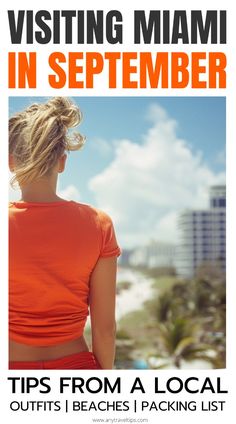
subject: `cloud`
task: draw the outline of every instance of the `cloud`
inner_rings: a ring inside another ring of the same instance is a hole
[[[217,164],[225,166],[226,160],[226,153],[225,149],[218,151],[215,157],[215,161]]]
[[[102,138],[100,138],[96,137],[98,138],[93,138],[91,145],[92,147],[96,152],[96,153],[105,157],[106,157],[111,154],[112,154],[112,147],[110,142]]]
[[[80,200],[80,194],[77,188],[73,185],[69,185],[63,189],[59,189],[57,194],[61,197],[67,200],[72,200],[76,201]]]
[[[102,172],[91,179],[89,183],[89,188],[94,194],[97,206],[108,212],[112,217],[115,224],[120,244],[124,247],[130,247],[144,243],[152,238],[169,241],[176,242],[177,238],[177,222],[180,211],[187,208],[204,208],[208,206],[208,190],[211,185],[224,183],[225,177],[223,173],[214,173],[204,160],[202,151],[195,152],[192,148],[190,143],[185,140],[179,139],[177,135],[177,122],[170,117],[165,109],[155,104],[148,109],[148,118],[150,122],[150,127],[140,143],[127,139],[122,139],[114,143],[114,158],[111,162]]]

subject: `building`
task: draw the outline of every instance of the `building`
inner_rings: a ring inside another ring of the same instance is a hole
[[[129,258],[129,264],[132,266],[145,266],[149,268],[162,267],[175,267],[176,247],[172,244],[164,242],[153,241],[148,244],[134,249]]]
[[[125,267],[129,266],[130,256],[132,255],[133,251],[132,249],[126,249],[122,248],[122,253],[120,257],[119,255],[118,261],[118,265],[124,267]]]
[[[226,265],[226,186],[220,185],[222,186],[214,186],[210,188],[210,196],[209,209],[197,210],[188,210],[182,213],[179,219],[179,227],[181,235],[180,242],[178,249],[178,267],[177,265],[178,274],[185,277],[193,277],[197,268],[204,262],[219,263],[223,271],[225,271]]]

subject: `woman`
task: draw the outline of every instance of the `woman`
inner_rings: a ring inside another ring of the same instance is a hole
[[[112,369],[114,360],[115,348],[115,292],[117,257],[120,253],[111,219],[103,212],[91,206],[73,201],[68,201],[56,195],[56,189],[58,174],[64,171],[66,160],[66,151],[77,150],[83,145],[84,139],[79,133],[68,137],[68,129],[77,126],[81,120],[79,108],[64,97],[56,97],[43,104],[35,104],[9,119],[9,166],[14,175],[12,184],[19,183],[22,195],[18,202],[10,202],[9,210],[9,369]],[[83,335],[86,319],[89,313],[91,317],[92,351],[90,353]]]

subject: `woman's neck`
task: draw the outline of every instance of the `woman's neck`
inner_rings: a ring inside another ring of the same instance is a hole
[[[33,182],[22,187],[21,188],[21,201],[30,202],[52,202],[65,200],[56,195],[56,189],[57,179],[53,178],[48,178],[42,180]]]

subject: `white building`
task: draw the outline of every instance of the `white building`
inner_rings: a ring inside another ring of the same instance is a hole
[[[187,277],[192,277],[195,273],[196,269],[204,262],[219,263],[223,271],[225,271],[226,263],[226,186],[213,186],[210,190],[210,205],[209,209],[197,210],[188,210],[182,213],[179,219],[179,226],[181,234],[180,245],[178,248],[178,267],[177,267],[179,275]]]
[[[149,244],[138,248],[134,249],[129,258],[129,264],[132,266],[146,266],[150,268],[159,267],[175,267],[175,261],[176,247],[172,244],[163,242],[151,241]]]

